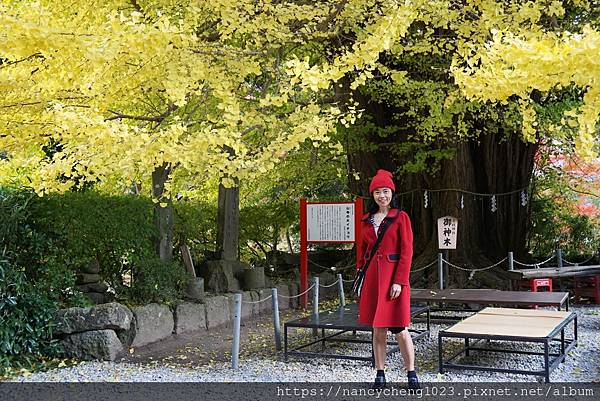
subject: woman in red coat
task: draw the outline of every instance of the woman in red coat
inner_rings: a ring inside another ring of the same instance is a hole
[[[409,276],[413,251],[413,237],[410,219],[406,213],[398,210],[394,195],[395,187],[391,173],[385,170],[378,170],[370,185],[371,201],[369,212],[362,218],[362,249],[366,252],[358,259],[357,268],[361,267],[370,255],[382,225],[388,226],[376,252],[371,258],[370,264],[367,270],[359,302],[359,322],[373,327],[373,349],[377,373],[373,388],[385,388],[384,366],[386,357],[387,333],[388,329],[394,334],[398,343],[408,375],[409,388],[419,388],[419,384],[414,368],[414,348],[411,336],[407,328],[410,323],[410,289]]]

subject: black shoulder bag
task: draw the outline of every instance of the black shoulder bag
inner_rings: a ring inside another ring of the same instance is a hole
[[[356,276],[353,282],[352,289],[356,296],[360,296],[364,282],[365,276],[371,260],[378,248],[382,240],[387,229],[391,223],[396,217],[388,219],[384,219],[380,228],[380,232],[374,245],[370,252],[369,257],[365,261],[362,267],[358,271]]]

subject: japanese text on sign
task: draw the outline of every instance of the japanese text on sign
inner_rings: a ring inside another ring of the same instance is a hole
[[[307,204],[307,241],[336,241],[351,242],[355,240],[355,210],[354,203],[340,203],[336,204]]]
[[[454,217],[450,216],[446,216],[438,219],[438,237],[439,249],[456,249],[457,241],[457,235],[458,219]]]

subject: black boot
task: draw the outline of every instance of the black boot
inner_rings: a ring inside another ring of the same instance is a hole
[[[408,372],[408,388],[411,389],[419,389],[421,388],[419,383],[418,378],[415,371],[414,370]]]
[[[386,386],[386,382],[385,375],[383,370],[378,370],[375,379],[373,386],[370,388],[376,390],[380,389],[384,389]]]

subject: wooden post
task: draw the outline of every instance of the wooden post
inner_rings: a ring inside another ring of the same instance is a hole
[[[188,272],[193,278],[197,278],[194,267],[193,262],[189,248],[186,244],[185,244],[180,247],[184,264]]]
[[[236,187],[228,188],[219,183],[218,202],[217,227],[217,249],[220,259],[229,260],[238,260],[239,236],[239,189],[237,180],[235,180]]]

